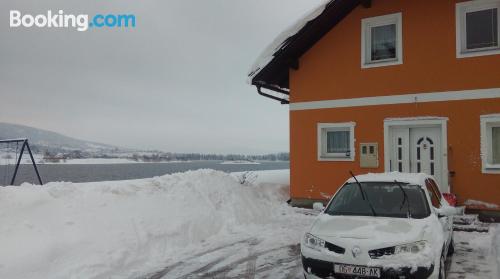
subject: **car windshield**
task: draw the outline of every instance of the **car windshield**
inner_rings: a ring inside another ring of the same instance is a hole
[[[402,184],[383,182],[362,182],[361,185],[369,201],[363,200],[363,196],[358,183],[346,183],[335,196],[324,213],[332,215],[342,215],[373,216],[373,210],[377,216],[403,218],[408,218],[408,201],[405,200],[403,192],[400,187],[401,186],[407,194],[409,200],[411,215],[412,218],[424,218],[430,215],[430,209],[423,190],[417,185]],[[369,202],[374,207],[372,212]]]

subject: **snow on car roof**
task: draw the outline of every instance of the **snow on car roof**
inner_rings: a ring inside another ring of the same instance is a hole
[[[252,66],[248,74],[248,79],[247,81],[250,85],[252,78],[256,75],[272,61],[276,53],[281,49],[287,46],[290,38],[297,34],[308,22],[313,20],[319,16],[325,9],[327,5],[336,0],[320,0],[319,5],[304,16],[291,25],[285,30],[276,37],[274,41],[265,48],[256,60]]]
[[[394,180],[405,183],[420,185],[425,185],[425,180],[432,177],[428,175],[423,173],[408,173],[392,172],[387,173],[371,173],[360,175],[355,176],[359,182],[394,182]],[[355,183],[354,177],[347,180],[348,183]]]

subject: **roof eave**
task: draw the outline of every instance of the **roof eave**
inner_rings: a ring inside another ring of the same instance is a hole
[[[327,33],[357,6],[365,1],[362,0],[337,0],[330,3],[320,15],[313,20],[307,23],[298,33],[287,39],[282,48],[276,52],[272,60],[261,69],[251,80],[251,85],[259,86],[278,87],[284,89],[289,89],[289,72],[290,68],[299,68],[298,59],[311,48]]]

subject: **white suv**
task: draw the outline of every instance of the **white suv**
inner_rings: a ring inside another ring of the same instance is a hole
[[[305,278],[445,278],[445,261],[447,256],[453,254],[452,223],[451,215],[457,212],[443,197],[433,177],[423,174],[384,173],[362,175],[349,179],[337,192],[319,215],[303,238],[301,245],[301,252]]]

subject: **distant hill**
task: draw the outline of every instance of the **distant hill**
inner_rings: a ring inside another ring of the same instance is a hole
[[[214,160],[221,161],[230,161],[234,164],[243,161],[289,161],[289,154],[284,152],[278,153],[259,155],[225,154],[227,155],[215,154],[187,153],[179,153],[150,150],[144,150],[120,147],[94,142],[77,139],[54,132],[27,126],[0,122],[0,139],[28,138],[32,152],[38,154],[40,159],[46,162],[57,162],[75,159],[87,159],[91,158],[108,159],[115,159],[117,158],[126,159],[137,162],[157,162],[180,161]],[[0,157],[9,155],[8,152],[16,151],[18,146],[12,145],[0,145]]]
[[[41,149],[45,148],[50,149],[65,149],[72,150],[95,151],[107,151],[115,149],[117,148],[110,145],[87,141],[76,139],[54,132],[40,129],[32,127],[14,124],[0,122],[0,139],[25,138],[29,138],[30,145],[35,146]]]

